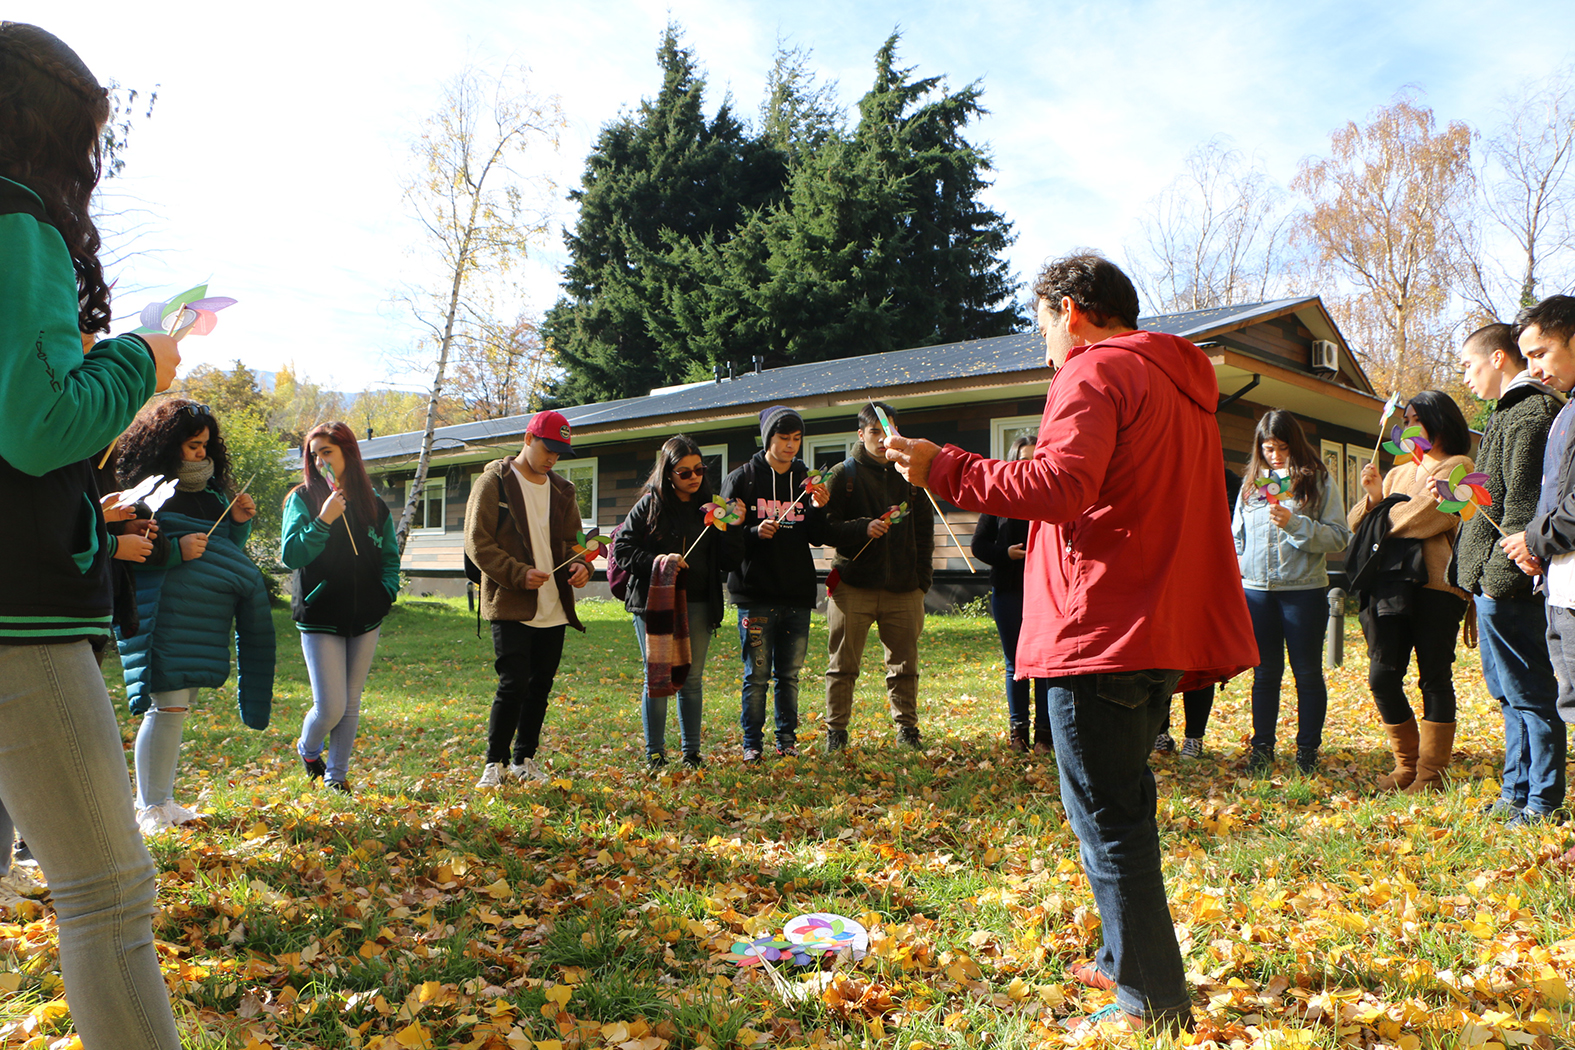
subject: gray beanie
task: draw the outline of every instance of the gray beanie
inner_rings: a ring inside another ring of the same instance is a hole
[[[768,446],[772,433],[802,433],[804,428],[801,416],[794,410],[786,406],[776,405],[763,410],[759,415],[762,440],[764,446]]]

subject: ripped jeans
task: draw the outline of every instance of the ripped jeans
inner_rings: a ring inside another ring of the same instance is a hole
[[[812,608],[787,605],[749,604],[738,607],[740,642],[744,669],[741,702],[742,747],[746,750],[762,751],[767,689],[774,683],[775,739],[778,747],[793,747],[797,741],[799,677],[807,652]]]
[[[144,714],[134,745],[135,773],[137,796],[136,804],[140,809],[172,800],[184,722],[198,693],[196,688],[151,693],[149,708]]]

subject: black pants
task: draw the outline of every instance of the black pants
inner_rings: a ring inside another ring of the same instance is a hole
[[[499,680],[489,719],[487,764],[509,760],[512,740],[512,762],[517,763],[535,756],[548,703],[563,649],[566,625],[539,628],[512,621],[493,621],[492,625],[496,669]]]
[[[1456,719],[1456,697],[1451,675],[1457,635],[1467,602],[1449,592],[1417,586],[1413,592],[1408,615],[1374,616],[1371,605],[1360,614],[1370,658],[1369,683],[1382,721],[1390,725],[1400,725],[1415,717],[1402,687],[1413,649],[1416,655],[1424,721],[1452,724]]]
[[[1184,714],[1184,737],[1200,739],[1204,737],[1215,697],[1215,687],[1211,685],[1202,688],[1188,691],[1182,694]],[[1166,700],[1166,725],[1168,730],[1172,700]]]

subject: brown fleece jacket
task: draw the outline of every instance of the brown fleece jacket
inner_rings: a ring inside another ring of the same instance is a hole
[[[1422,540],[1422,552],[1428,575],[1427,588],[1443,590],[1466,600],[1470,594],[1447,583],[1447,568],[1453,552],[1453,540],[1461,518],[1437,509],[1437,501],[1431,491],[1431,482],[1436,479],[1447,479],[1455,467],[1463,464],[1468,472],[1474,469],[1473,461],[1467,456],[1451,456],[1436,466],[1425,464],[1420,468],[1409,457],[1388,472],[1382,482],[1382,495],[1386,497],[1397,492],[1407,494],[1410,499],[1393,507],[1390,512],[1391,536]],[[1348,523],[1354,528],[1376,502],[1364,495],[1348,513]]]
[[[536,566],[527,525],[513,516],[525,514],[525,499],[511,466],[512,459],[506,458],[490,462],[477,478],[466,504],[465,551],[482,573],[480,613],[485,620],[527,622],[537,614],[537,591],[526,587],[526,572]],[[555,473],[549,473],[551,559],[542,568],[553,568],[568,559],[581,525],[574,485]],[[560,566],[553,577],[570,627],[585,631],[575,612],[573,589],[567,579],[578,558]]]

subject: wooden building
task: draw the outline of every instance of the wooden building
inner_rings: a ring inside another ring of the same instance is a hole
[[[999,458],[1019,434],[1037,432],[1052,371],[1045,365],[1043,340],[1030,332],[1000,337],[757,371],[654,391],[646,396],[565,409],[573,429],[576,457],[560,459],[557,469],[580,490],[582,522],[605,533],[620,521],[638,497],[660,444],[675,433],[686,433],[704,449],[713,486],[760,448],[757,414],[772,404],[793,406],[805,420],[804,458],[815,465],[834,465],[850,452],[859,408],[873,397],[896,406],[904,433]],[[1326,459],[1348,503],[1357,489],[1356,474],[1372,451],[1381,403],[1319,298],[1309,297],[1141,318],[1140,327],[1190,338],[1211,357],[1221,387],[1218,417],[1227,465],[1240,472],[1246,461],[1256,420],[1269,407],[1293,411]],[[518,453],[529,414],[440,428],[403,564],[420,591],[462,593],[463,512],[471,483],[487,461]],[[987,588],[986,572],[970,573],[965,553],[977,516],[942,503],[962,549],[937,522],[935,606]],[[412,483],[422,435],[413,433],[369,439],[361,450],[378,491],[398,515]]]

